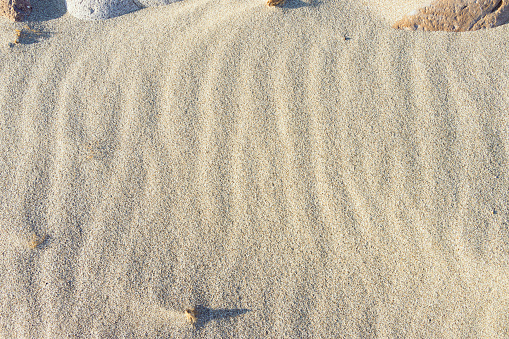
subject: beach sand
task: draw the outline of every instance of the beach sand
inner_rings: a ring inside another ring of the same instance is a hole
[[[353,0],[288,1],[283,8],[267,7],[264,0],[187,0],[167,6],[145,9],[105,21],[83,22],[67,14],[62,0],[34,2],[29,23],[0,20],[0,193],[0,338],[503,338],[509,336],[509,195],[508,186],[509,26],[463,33],[394,30],[381,11]]]

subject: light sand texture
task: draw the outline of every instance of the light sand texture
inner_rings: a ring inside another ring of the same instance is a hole
[[[391,26],[397,21],[401,19],[406,15],[418,9],[431,5],[435,0],[362,0],[358,2],[360,2],[375,14],[387,22],[388,25]]]
[[[393,29],[357,1],[325,0],[312,4],[291,0],[282,8],[266,7],[266,0],[190,0],[156,8],[149,8],[106,21],[90,22],[34,11],[33,18],[46,17],[30,26],[47,34],[35,43],[22,42],[9,48],[8,39],[0,41],[0,262],[0,337],[20,338],[502,338],[509,335],[509,191],[508,161],[509,49],[509,26],[460,34],[441,32],[409,32]],[[23,24],[0,21],[1,37]],[[199,311],[195,326],[190,324],[184,311],[195,307]],[[32,249],[28,245],[34,233],[46,241]]]
[[[416,10],[414,14],[408,15],[397,21],[393,26],[394,28],[415,30],[436,31],[453,31],[457,32],[478,30],[484,28],[493,28],[509,22],[509,0],[439,0],[432,5]]]
[[[22,21],[31,14],[31,9],[30,0],[0,0],[0,16],[4,16],[13,21]]]

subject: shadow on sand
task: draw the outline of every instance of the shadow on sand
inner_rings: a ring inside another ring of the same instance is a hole
[[[308,0],[308,2],[300,0],[286,0],[286,2],[281,7],[281,8],[288,9],[296,9],[304,7],[315,7],[319,5],[321,1],[317,0]]]
[[[56,19],[62,16],[67,12],[66,1],[64,0],[31,0],[32,11],[30,15],[23,21],[30,22],[41,22]]]
[[[206,325],[210,321],[230,318],[238,316],[246,313],[250,311],[249,309],[213,309],[200,305],[195,308],[198,314],[197,320],[195,324],[195,328],[199,329]]]

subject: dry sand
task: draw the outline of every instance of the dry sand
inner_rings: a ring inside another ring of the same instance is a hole
[[[150,8],[102,22],[82,22],[66,14],[61,0],[35,2],[28,30],[23,23],[0,22],[0,193],[0,337],[9,338],[442,338],[503,338],[509,336],[509,115],[509,26],[460,34],[443,32],[409,32],[390,28],[381,15],[354,0],[324,0],[312,3],[288,0],[283,8],[266,7],[265,0],[189,0],[158,8]],[[15,29],[24,29],[18,44],[13,44]],[[196,324],[189,323],[195,307]]]

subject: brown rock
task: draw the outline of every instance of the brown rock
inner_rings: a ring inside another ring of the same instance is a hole
[[[23,21],[26,17],[30,15],[32,9],[30,5],[30,0],[0,0],[0,16],[5,16],[13,21]]]
[[[483,28],[492,28],[509,22],[509,0],[439,0],[430,6],[419,9],[415,14],[406,16],[394,24],[393,27],[399,29],[433,31],[452,31],[457,32],[477,30]]]

